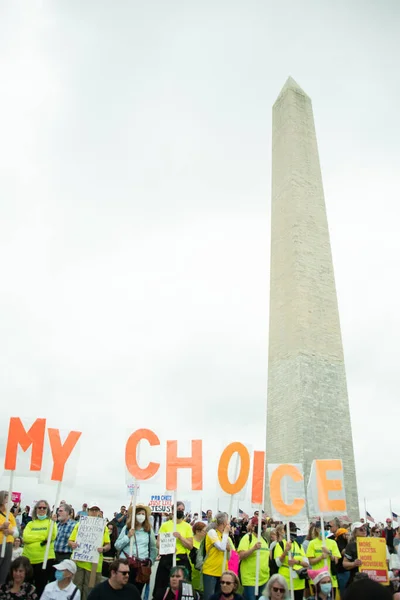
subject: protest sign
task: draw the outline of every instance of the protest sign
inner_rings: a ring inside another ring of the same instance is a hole
[[[268,470],[270,494],[272,513],[272,517],[276,520],[281,520],[286,522],[294,517],[307,518],[304,482],[303,468],[301,464],[268,464]]]
[[[308,502],[309,516],[325,517],[342,516],[346,514],[347,510],[344,486],[344,478],[342,461],[337,459],[318,459],[313,461],[310,472],[310,476],[307,488],[307,498]]]
[[[138,494],[140,490],[140,484],[135,482],[130,482],[132,483],[127,483],[127,488],[128,496],[133,497],[135,494],[135,490],[137,495]]]
[[[389,585],[389,578],[386,557],[386,542],[385,538],[377,538],[373,537],[369,538],[358,537],[356,538],[358,557],[362,563],[358,571],[367,573],[370,578],[384,585]]]
[[[12,492],[11,497],[11,501],[14,503],[20,503],[21,501],[21,493],[19,492]]]
[[[172,509],[173,500],[171,495],[155,495],[150,497],[151,498],[148,504],[152,512],[161,513],[171,513]]]
[[[97,549],[102,546],[105,524],[105,519],[98,517],[81,516],[79,522],[76,540],[75,540],[78,546],[73,552],[71,559],[78,561],[89,562],[97,564],[99,560],[99,554]]]
[[[176,547],[176,539],[173,534],[174,533],[168,532],[159,533],[159,538],[160,544],[159,551],[160,555],[174,554]]]

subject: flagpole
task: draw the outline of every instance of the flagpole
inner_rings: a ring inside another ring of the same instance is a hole
[[[364,505],[365,521],[368,528],[368,519],[367,512],[366,497],[364,497]]]
[[[393,515],[392,511],[391,498],[389,498],[389,501],[390,515],[389,515],[392,522],[393,520]]]

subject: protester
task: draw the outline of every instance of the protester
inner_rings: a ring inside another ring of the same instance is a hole
[[[289,525],[290,529],[290,541],[283,540],[277,543],[274,549],[274,559],[279,569],[279,574],[285,578],[289,587],[290,585],[290,566],[295,571],[300,571],[305,568],[309,568],[309,562],[306,556],[303,547],[296,541],[298,529],[295,524],[291,522]],[[291,581],[293,582],[294,596],[295,600],[302,600],[305,588],[305,579],[297,576]],[[292,558],[288,558],[291,553]]]
[[[260,600],[284,600],[289,597],[289,590],[288,586],[284,577],[278,574],[274,574],[269,580],[264,590],[263,596],[261,596]]]
[[[82,510],[78,511],[77,516],[79,517],[84,516],[88,516],[88,504],[86,503],[85,502],[82,506]]]
[[[120,534],[123,528],[126,524],[127,518],[127,513],[126,506],[122,505],[120,509],[120,511],[115,517],[115,523],[117,527],[118,532],[118,536]]]
[[[108,578],[109,574],[109,566],[116,558],[117,549],[115,548],[115,544],[117,540],[118,536],[118,531],[116,525],[112,522],[107,523],[107,527],[109,531],[110,539],[110,550],[103,552],[102,576]]]
[[[201,574],[201,572],[195,568],[197,553],[200,547],[202,541],[205,537],[206,533],[206,525],[203,521],[199,521],[192,526],[193,533],[193,547],[189,554],[189,558],[191,563],[192,571],[192,585],[194,590],[202,592],[203,590],[203,584]]]
[[[206,518],[208,523],[211,523],[213,520],[213,514],[211,509],[208,509],[206,513]]]
[[[374,581],[367,576],[367,577],[355,581],[347,588],[343,597],[343,600],[392,600],[392,595],[388,588]]]
[[[21,556],[12,562],[8,582],[0,586],[0,600],[37,600],[38,597],[35,586],[28,580],[32,580],[33,572],[32,567],[29,561],[26,557]]]
[[[34,507],[32,514],[32,521],[28,522],[23,532],[23,541],[24,545],[22,555],[29,559],[33,569],[33,575],[37,593],[40,597],[53,572],[52,568],[55,561],[54,543],[58,531],[56,523],[54,523],[46,568],[43,570],[43,565],[48,537],[52,520],[50,506],[46,500],[39,500]],[[52,519],[56,521],[56,516]]]
[[[238,550],[240,561],[240,580],[243,587],[243,597],[247,600],[256,600],[255,590],[256,578],[257,552],[259,551],[259,594],[262,594],[264,588],[269,578],[269,550],[267,542],[261,537],[258,542],[258,519],[254,517],[251,521],[249,534],[244,535],[239,544]]]
[[[306,537],[302,544],[304,550],[307,554],[307,551],[310,541],[316,538],[317,534],[314,523],[311,523],[309,526],[308,532]]]
[[[144,585],[149,582],[150,572],[146,576],[145,574],[156,560],[157,554],[157,548],[154,533],[151,527],[149,519],[151,512],[151,508],[142,504],[137,504],[135,511],[135,522],[133,526],[132,521],[132,506],[129,508],[127,520],[115,544],[116,549],[119,550],[122,558],[127,558],[130,568],[129,582],[135,585],[141,594]]]
[[[282,543],[285,537],[285,526],[281,524],[276,526],[275,531],[275,538],[273,541],[271,535],[270,554],[269,560],[270,576],[278,573],[279,568],[274,558],[274,551],[276,544],[280,543],[283,549],[283,545]]]
[[[339,528],[335,533],[335,540],[337,544],[341,557],[338,561],[336,566],[337,576],[338,585],[341,597],[343,594],[349,580],[350,574],[343,566],[343,559],[348,542],[348,530],[344,528]]]
[[[384,529],[384,533],[386,541],[386,544],[390,553],[394,552],[393,540],[394,540],[395,531],[392,526],[392,519],[388,518],[386,520],[386,526]]]
[[[0,548],[2,547],[4,535],[6,536],[6,544],[4,557],[0,557],[0,585],[4,584],[7,578],[12,560],[12,555],[14,539],[14,536],[18,536],[18,533],[16,523],[14,516],[10,512],[8,519],[7,518],[8,491],[0,491]]]
[[[57,562],[61,563],[63,561],[71,557],[71,547],[67,544],[71,534],[76,524],[71,518],[72,508],[69,504],[61,504],[57,511],[58,526],[58,530],[54,545],[55,553]]]
[[[189,574],[186,568],[181,566],[177,566],[172,568],[170,572],[169,583],[168,587],[164,588],[160,588],[156,591],[154,595],[153,600],[176,600],[181,582],[188,583]],[[194,597],[198,600],[199,596],[197,592],[194,592]]]
[[[362,561],[358,558],[357,544],[356,541],[357,537],[366,537],[366,526],[360,522],[354,522],[351,526],[351,535],[350,540],[348,544],[345,549],[343,560],[343,568],[350,572],[349,580],[347,585],[349,586],[352,582],[355,576],[358,571],[358,567],[362,565]]]
[[[324,568],[313,570],[308,570],[308,574],[315,588],[315,600],[330,600],[334,598],[332,579],[328,567],[322,567]]]
[[[329,530],[329,533],[327,537],[330,538],[335,539],[337,530],[340,528],[340,521],[336,516],[335,518],[330,521],[329,521],[327,529]]]
[[[23,549],[21,546],[21,538],[17,537],[14,540],[12,554],[12,561],[16,560],[16,559],[22,555]]]
[[[223,512],[219,512],[216,516],[215,521],[208,526],[205,541],[205,557],[202,572],[203,574],[204,600],[208,600],[216,591],[219,585],[220,577],[221,572],[227,569],[230,551],[233,550],[233,545],[229,538],[230,527],[227,513]]]
[[[80,591],[82,600],[86,600],[90,589],[89,587],[91,576],[92,563],[83,561],[76,561],[77,571],[74,577],[74,582]],[[109,550],[111,546],[109,532],[108,528],[105,525],[102,543],[102,545],[97,549],[99,553],[99,560],[96,572],[95,583],[99,583],[101,581],[101,577],[103,558],[103,553]],[[75,526],[68,541],[68,545],[74,550],[79,546],[76,541],[79,529],[79,521]],[[99,503],[93,501],[88,507],[88,516],[93,517],[98,517],[100,510]]]
[[[141,600],[141,596],[135,586],[129,582],[129,565],[127,559],[121,559],[121,558],[114,561],[110,564],[110,569],[109,578],[103,582],[96,585],[91,591],[88,597],[88,600]]]
[[[331,580],[331,585],[336,589],[338,586],[336,575],[336,565],[338,561],[342,556],[335,540],[327,537],[323,541],[322,536],[322,532],[321,521],[317,521],[315,524],[316,537],[310,541],[307,551],[308,560],[314,571],[318,571],[325,566],[327,566]]]
[[[40,600],[80,600],[80,592],[76,585],[72,581],[77,569],[75,562],[69,559],[65,559],[58,564],[54,565],[55,573],[55,581],[48,584],[46,586]]]
[[[227,570],[222,573],[220,578],[219,583],[220,592],[214,593],[210,598],[210,600],[243,600],[243,598],[237,591],[240,584],[238,576],[232,571]]]
[[[176,564],[185,567],[189,574],[188,576],[190,580],[191,568],[189,558],[189,553],[193,547],[193,534],[192,529],[188,523],[184,520],[185,514],[185,507],[184,502],[177,502],[176,527],[176,531],[174,535],[176,538]],[[172,566],[173,558],[172,554],[162,555],[159,561],[154,588],[156,590],[160,588],[166,589],[168,585],[170,572]],[[174,528],[174,523],[172,519],[164,522],[160,527],[159,534],[166,532],[173,532]],[[159,549],[160,541],[160,534],[157,539],[157,546]]]
[[[27,524],[29,522],[33,519],[32,518],[30,515],[30,506],[27,505],[22,513],[21,522],[21,529],[23,530]]]

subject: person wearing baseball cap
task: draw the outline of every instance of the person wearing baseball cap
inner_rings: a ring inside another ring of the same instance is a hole
[[[348,582],[347,587],[353,582],[355,574],[358,572],[359,568],[362,564],[362,562],[358,557],[358,553],[356,539],[359,537],[366,537],[367,530],[366,525],[359,521],[360,522],[354,522],[351,526],[351,535],[350,540],[345,549],[344,554],[343,563],[343,567],[350,572],[350,577]]]
[[[47,584],[41,597],[41,600],[80,600],[80,592],[76,585],[72,581],[73,578],[77,571],[77,567],[74,561],[66,559],[53,566],[56,570],[55,575],[56,580],[48,584]]]
[[[82,600],[87,600],[87,597],[90,590],[89,585],[91,574],[92,563],[90,562],[76,560],[77,571],[74,577],[74,582],[80,591]],[[102,576],[103,553],[108,551],[111,547],[109,530],[104,521],[102,545],[97,550],[99,553],[99,558],[97,566],[95,584],[95,585],[101,582]],[[74,528],[68,541],[68,545],[74,550],[79,546],[76,540],[79,533],[79,528],[82,527],[87,517],[81,517],[81,519]],[[94,501],[88,504],[88,517],[100,517],[100,503]]]

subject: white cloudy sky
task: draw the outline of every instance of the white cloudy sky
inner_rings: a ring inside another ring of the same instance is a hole
[[[0,383],[4,438],[9,416],[46,416],[50,425],[84,431],[77,486],[63,495],[77,505],[91,497],[100,498],[108,513],[127,500],[124,484],[124,448],[127,432],[148,425],[165,439],[204,439],[207,489],[202,502],[212,505],[215,492],[213,476],[221,443],[239,439],[261,450],[264,444],[267,367],[270,211],[271,107],[290,73],[313,99],[331,234],[346,359],[360,498],[368,497],[368,510],[381,519],[388,515],[388,497],[400,512],[400,486],[397,482],[399,403],[398,339],[400,334],[399,301],[399,144],[398,75],[400,5],[396,0],[332,1],[190,0],[8,1],[0,3],[0,253]],[[16,483],[29,503],[39,495],[53,496],[54,488],[36,489],[33,480],[21,479]],[[312,422],[309,434],[318,434]]]

